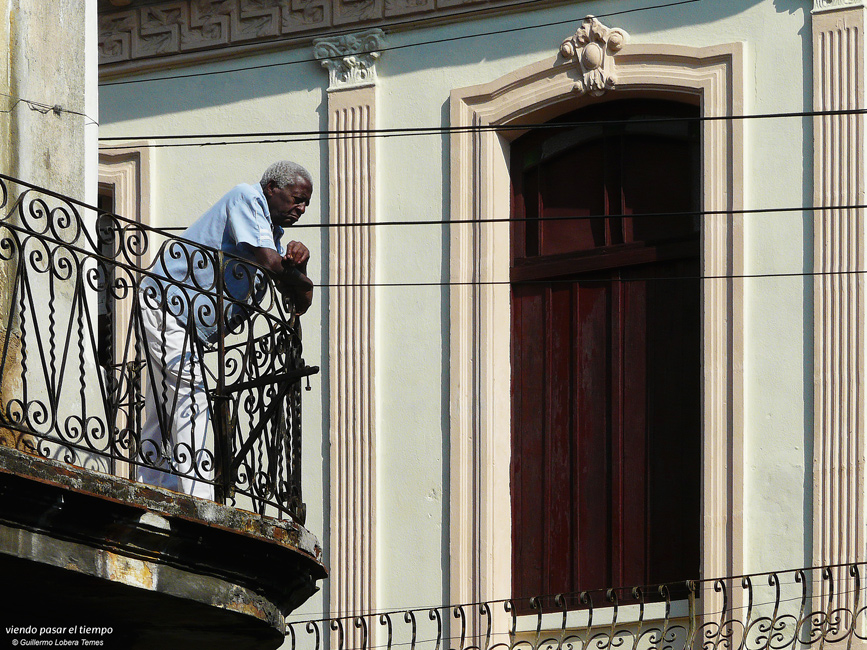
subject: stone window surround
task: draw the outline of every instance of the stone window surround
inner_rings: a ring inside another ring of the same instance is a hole
[[[118,215],[145,225],[151,225],[150,215],[152,202],[151,188],[153,157],[151,153],[152,141],[130,141],[101,148],[99,152],[99,185],[114,187],[115,211]]]
[[[152,141],[130,141],[99,150],[98,163],[98,180],[100,188],[112,188],[114,201],[114,211],[117,215],[146,226],[151,226],[153,159],[151,152]],[[125,331],[132,315],[130,299],[116,302],[116,333]],[[115,469],[116,476],[132,477],[132,465],[120,462]],[[148,250],[139,262],[140,266],[149,266],[156,241],[151,241]]]
[[[514,131],[453,133],[450,141],[451,219],[450,264],[451,271],[450,374],[450,602],[474,602],[501,597],[511,591],[510,412],[509,224],[460,222],[502,216],[510,211],[509,143],[521,134],[520,124],[543,122],[594,100],[588,96],[576,96],[574,65],[558,57],[529,65],[490,83],[452,91],[449,126],[515,125]],[[702,575],[710,576],[738,575],[742,570],[743,439],[743,299],[741,283],[729,280],[708,280],[703,287]],[[701,48],[672,45],[626,45],[616,59],[617,86],[601,100],[632,96],[672,98],[699,104],[702,116],[723,116],[743,113],[745,68],[743,43],[735,43]],[[702,210],[741,210],[744,169],[741,120],[705,122],[702,146],[703,185]],[[743,272],[743,226],[740,214],[706,215],[702,232],[702,271],[709,277]]]

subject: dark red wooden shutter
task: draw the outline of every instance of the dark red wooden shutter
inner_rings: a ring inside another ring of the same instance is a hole
[[[513,144],[513,214],[518,220],[512,230],[513,499],[513,583],[516,597],[616,586],[630,586],[698,577],[699,558],[700,420],[700,304],[698,219],[685,213],[696,208],[698,143],[696,124],[690,121],[653,127],[631,116],[695,116],[695,108],[662,102],[623,101],[583,110],[561,119],[565,122],[599,121],[598,125],[532,133]],[[671,216],[630,217],[661,212]]]

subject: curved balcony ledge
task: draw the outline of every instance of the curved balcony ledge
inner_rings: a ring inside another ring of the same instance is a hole
[[[15,624],[61,625],[72,621],[114,626],[112,643],[122,642],[122,647],[190,647],[190,641],[213,648],[276,648],[284,641],[284,617],[317,591],[316,581],[328,576],[321,560],[321,548],[315,537],[296,522],[276,519],[96,472],[0,446],[0,571],[16,588],[19,605],[13,607]]]

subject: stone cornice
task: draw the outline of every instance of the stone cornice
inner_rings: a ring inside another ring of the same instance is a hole
[[[828,11],[851,8],[861,7],[865,7],[865,0],[813,0],[813,9],[814,13],[819,12]]]
[[[100,73],[103,78],[133,72],[170,67],[206,59],[211,61],[265,50],[309,46],[314,37],[358,29],[387,28],[389,32],[413,28],[421,23],[455,22],[487,13],[499,13],[526,10],[526,3],[519,0],[166,0],[141,5],[134,0],[129,7],[101,11],[99,17],[99,53]],[[565,3],[569,0],[539,0],[534,6],[541,8]]]

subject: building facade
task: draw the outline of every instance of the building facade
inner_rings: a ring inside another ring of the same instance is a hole
[[[202,452],[213,477],[215,467],[247,467],[221,476],[247,474],[247,486],[218,478],[219,503],[135,483],[135,466],[154,462],[140,441],[143,377],[147,375],[138,291],[146,260],[170,238],[147,227],[147,196],[138,191],[149,188],[149,157],[135,150],[107,156],[100,169],[98,152],[97,3],[12,1],[0,3],[0,40],[3,44],[0,120],[0,365],[0,571],[15,594],[4,606],[3,645],[90,645],[121,648],[278,647],[284,640],[285,616],[314,593],[325,575],[319,542],[305,527],[293,442],[300,436],[300,389],[297,375],[301,342],[291,317],[281,318],[278,346],[258,327],[256,359],[283,374],[271,373],[268,407],[262,402],[245,416],[224,417],[234,397],[266,389],[248,382],[219,397],[224,407],[216,421],[227,432],[221,460]],[[117,191],[127,202],[115,210],[103,197]],[[233,447],[232,427],[250,445]],[[132,217],[128,221],[113,214],[119,210]]]
[[[307,361],[323,368],[305,402],[304,489],[310,529],[322,531],[330,581],[301,614],[334,616],[604,587],[669,582],[865,560],[864,239],[864,3],[857,0],[431,2],[139,1],[99,5],[101,182],[108,188],[124,163],[133,182],[117,193],[119,204],[142,212],[152,227],[184,227],[238,182],[254,182],[273,159],[290,158],[307,166],[315,180],[313,205],[291,234],[312,250],[311,275],[319,282],[314,308],[303,318]]]

